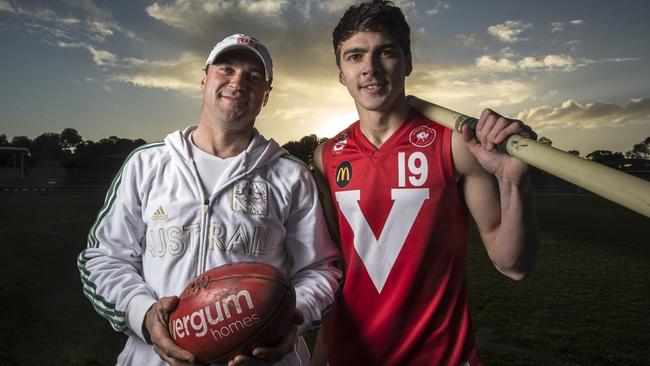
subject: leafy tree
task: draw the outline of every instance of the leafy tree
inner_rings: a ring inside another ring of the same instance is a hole
[[[614,152],[607,150],[597,150],[585,156],[586,158],[596,162],[600,162],[601,163],[613,160],[624,159],[623,153],[618,152]]]
[[[30,139],[26,136],[14,136],[10,144],[12,146],[19,147],[30,148],[32,144],[32,140]]]
[[[550,146],[552,145],[552,140],[551,140],[548,138],[543,136],[538,139],[538,142],[545,145]]]
[[[59,133],[46,132],[35,138],[32,142],[31,151],[34,161],[38,161],[45,157],[52,158],[60,161],[62,154],[62,149],[60,135]]]
[[[110,157],[119,166],[122,161],[134,149],[146,143],[143,139],[132,140],[113,136],[101,139],[98,143],[91,140],[83,141],[76,146],[74,155],[76,166],[80,168],[97,168],[103,158]]]
[[[306,163],[312,170],[314,166],[313,153],[318,144],[321,142],[315,134],[310,134],[312,135],[305,136],[299,141],[290,141],[282,146],[284,148],[289,151],[290,154],[300,159]]]
[[[0,137],[0,146],[5,145],[9,144],[8,143],[8,140],[6,134],[1,134]]]
[[[633,148],[625,153],[625,156],[630,159],[645,159],[650,160],[650,137],[648,137],[639,143],[634,145]]]
[[[72,128],[65,128],[62,132],[60,136],[60,142],[63,149],[73,153],[74,150],[83,140],[76,130]]]

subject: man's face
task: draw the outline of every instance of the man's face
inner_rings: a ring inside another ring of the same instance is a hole
[[[203,111],[208,114],[210,119],[224,123],[226,128],[239,129],[252,123],[260,111],[265,99],[265,95],[271,84],[265,80],[264,66],[256,56],[248,52],[240,50],[233,50],[224,53],[218,57],[213,64],[209,66],[202,81],[203,99]]]
[[[405,77],[409,75],[412,69],[410,57],[406,57],[394,38],[383,32],[359,32],[340,44],[340,69],[339,80],[346,87],[353,98],[358,109],[372,111],[382,111],[389,110],[397,99],[404,94]]]

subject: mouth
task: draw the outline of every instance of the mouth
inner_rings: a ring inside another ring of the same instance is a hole
[[[247,103],[248,99],[240,95],[234,94],[230,94],[218,93],[218,97],[219,97],[233,103],[242,104]]]
[[[363,83],[358,87],[361,89],[366,92],[370,94],[380,94],[384,92],[388,83],[384,81],[371,81]]]

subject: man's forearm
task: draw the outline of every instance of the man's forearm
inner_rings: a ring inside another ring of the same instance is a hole
[[[531,185],[527,177],[520,182],[516,183],[505,181],[499,181],[499,187],[501,210],[501,217],[499,229],[493,247],[496,252],[495,258],[500,258],[494,264],[504,274],[514,279],[521,279],[533,269],[539,244],[538,229],[532,204]]]

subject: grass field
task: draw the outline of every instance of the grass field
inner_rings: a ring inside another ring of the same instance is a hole
[[[473,319],[482,357],[487,365],[648,365],[647,348],[650,342],[650,220],[594,196],[537,195],[536,208],[542,236],[542,244],[536,269],[526,281],[513,282],[498,274],[492,267],[474,232],[469,243],[468,282]],[[3,256],[0,277],[0,365],[113,365],[125,339],[123,335],[113,332],[108,323],[96,314],[82,293],[76,266],[76,256],[85,246],[85,236],[102,202],[102,197],[70,198],[42,197],[38,198],[1,198],[0,203],[0,234]]]

